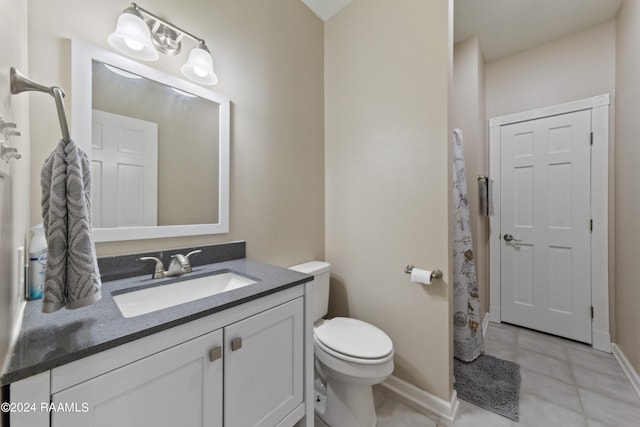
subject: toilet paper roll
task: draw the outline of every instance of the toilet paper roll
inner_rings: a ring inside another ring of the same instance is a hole
[[[411,272],[411,281],[417,283],[424,284],[428,285],[431,284],[432,270],[425,270],[414,267]]]

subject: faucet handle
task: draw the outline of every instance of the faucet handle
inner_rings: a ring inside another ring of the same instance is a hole
[[[152,275],[152,279],[154,279],[163,278],[167,276],[167,272],[164,269],[164,265],[161,259],[155,257],[149,256],[147,257],[141,257],[138,259],[142,261],[147,260],[151,260],[155,261],[155,269]]]
[[[197,250],[190,252],[186,255],[180,254],[175,254],[171,256],[172,260],[166,275],[170,276],[175,276],[192,272],[192,268],[190,262],[188,258],[192,255],[201,252],[201,250]]]
[[[170,257],[173,259],[170,265],[168,273],[169,276],[183,274],[192,272],[192,268],[190,262],[188,258],[192,255],[201,252],[201,250],[197,250],[190,252],[186,255],[180,254],[175,254]]]
[[[203,251],[201,250],[196,250],[192,251],[185,255],[185,257],[187,260],[187,262],[190,256],[195,254],[200,253]]]

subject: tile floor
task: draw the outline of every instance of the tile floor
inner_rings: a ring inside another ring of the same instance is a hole
[[[453,426],[458,427],[604,427],[631,427],[640,426],[640,400],[638,396],[613,355],[594,350],[586,345],[510,325],[490,323],[485,336],[485,350],[487,354],[519,363],[521,368],[520,421],[516,422],[477,407],[461,400],[458,415]],[[378,427],[448,427],[452,424],[412,406],[379,385],[373,389],[377,407]],[[316,415],[316,426],[327,427]]]

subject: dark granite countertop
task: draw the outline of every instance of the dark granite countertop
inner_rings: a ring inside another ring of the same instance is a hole
[[[26,305],[20,334],[11,357],[10,363],[0,382],[5,385],[123,344],[229,308],[311,280],[312,276],[243,258],[194,267],[192,273],[177,277],[152,280],[150,274],[106,282],[102,285],[102,299],[94,305],[73,310],[63,309],[55,313],[47,314],[41,312],[41,300],[29,301]],[[171,283],[226,269],[260,281],[254,284],[132,318],[124,318],[111,295],[126,288]]]

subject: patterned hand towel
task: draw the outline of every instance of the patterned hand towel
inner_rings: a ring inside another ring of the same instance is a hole
[[[42,311],[46,313],[51,313],[62,308],[73,309],[93,304],[101,298],[101,284],[91,229],[91,187],[90,164],[87,154],[72,141],[66,142],[62,140],[46,160],[41,173],[43,221],[48,248]]]

